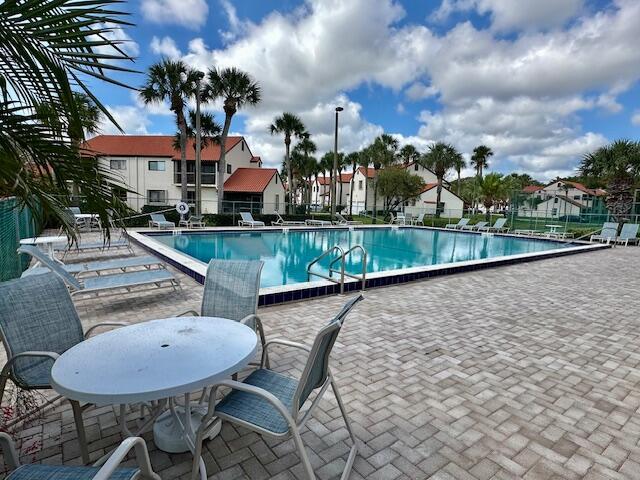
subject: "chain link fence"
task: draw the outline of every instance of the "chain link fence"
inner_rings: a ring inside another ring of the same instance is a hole
[[[10,279],[19,277],[29,264],[30,258],[18,254],[17,250],[19,246],[20,239],[31,237],[38,235],[40,231],[39,225],[30,209],[26,207],[20,208],[15,198],[11,197],[0,199],[0,281],[5,281]]]

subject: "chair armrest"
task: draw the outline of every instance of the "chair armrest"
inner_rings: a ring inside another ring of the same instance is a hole
[[[135,455],[137,464],[140,470],[142,478],[149,480],[160,480],[160,478],[152,469],[147,448],[143,439],[139,437],[127,437],[120,445],[99,470],[93,478],[93,480],[109,480],[118,466],[127,455],[131,449],[135,449]]]
[[[2,369],[0,373],[0,378],[5,378],[7,377],[12,366],[15,361],[21,358],[28,357],[48,357],[55,362],[59,358],[59,354],[55,352],[39,351],[26,351],[13,355],[6,363]]]
[[[90,337],[94,330],[101,327],[116,326],[121,327],[130,325],[129,323],[123,322],[102,322],[91,327],[85,332],[84,337],[86,340]]]
[[[6,463],[10,471],[14,470],[20,466],[19,456],[16,450],[14,441],[8,434],[4,432],[0,432],[0,449],[4,457]]]
[[[174,315],[175,317],[190,316],[200,316],[200,315],[197,311],[193,310],[190,310]]]
[[[266,351],[270,345],[275,344],[280,345],[287,346],[304,350],[307,352],[311,352],[311,347],[300,343],[282,339],[273,339],[266,342],[264,347]]]

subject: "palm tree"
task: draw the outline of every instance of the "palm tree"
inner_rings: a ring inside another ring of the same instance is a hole
[[[82,185],[84,199],[91,211],[100,214],[107,238],[109,234],[108,209],[122,210],[126,205],[110,192],[117,179],[88,151],[78,161],[78,138],[84,139],[84,132],[76,126],[83,125],[83,113],[73,89],[85,93],[95,104],[99,111],[115,124],[113,117],[91,92],[87,80],[100,80],[117,85],[124,85],[109,76],[116,71],[132,71],[121,65],[120,60],[133,60],[118,46],[122,40],[118,30],[127,23],[125,13],[102,1],[43,0],[36,2],[16,1],[0,2],[0,86],[0,195],[15,196],[22,207],[27,205],[40,221],[46,213],[59,221],[68,235],[75,237],[73,226],[65,212],[70,197],[69,185]],[[53,126],[38,116],[37,107],[44,104],[55,105],[56,119]],[[57,125],[74,126],[63,135]]]
[[[180,134],[180,148],[181,160],[180,164],[181,178],[181,201],[187,201],[187,176],[186,143],[187,136],[184,109],[186,101],[195,94],[199,72],[189,67],[181,60],[176,61],[165,59],[149,67],[146,82],[138,94],[146,105],[168,101],[172,112],[176,115],[176,121]]]
[[[226,172],[226,143],[233,115],[241,108],[246,105],[254,106],[261,101],[261,88],[248,74],[234,67],[220,70],[210,69],[207,75],[208,83],[204,86],[203,99],[212,101],[219,98],[223,99],[223,109],[225,113],[225,119],[220,141],[221,151],[218,167],[219,177],[217,181],[218,201],[218,214],[223,213],[224,188],[224,176]]]
[[[483,170],[488,167],[488,158],[494,155],[494,154],[490,147],[483,145],[481,145],[474,148],[473,153],[471,157],[471,165],[476,168],[476,172],[478,177],[482,178],[483,174]]]
[[[201,137],[201,144],[203,149],[214,143],[220,143],[220,139],[222,130],[222,126],[215,121],[214,115],[207,113],[201,113],[200,123]],[[186,131],[187,138],[191,140],[195,139],[196,135],[196,112],[193,110],[188,110]],[[176,150],[180,148],[180,132],[176,132],[173,145]],[[193,147],[196,148],[195,142]]]
[[[466,167],[466,162],[463,157],[460,153],[456,151],[454,155],[453,167],[457,174],[457,196],[460,197],[461,189],[461,170]]]
[[[350,196],[349,215],[352,216],[353,214],[353,200],[355,179],[355,175],[357,167],[360,161],[360,152],[352,152],[345,156],[345,163],[351,166],[352,175],[350,185]]]
[[[398,154],[399,158],[400,158],[404,165],[407,165],[418,160],[420,156],[420,154],[416,148],[416,147],[411,144],[407,144],[401,148]]]
[[[630,212],[633,205],[633,188],[640,178],[640,142],[623,139],[614,142],[584,156],[581,163],[580,170],[582,175],[590,177],[598,177],[606,182],[607,195],[605,201],[607,208],[616,221],[623,222],[625,218]]]
[[[329,174],[329,185],[333,184],[333,164],[334,156],[333,152],[328,151],[322,156],[320,160],[320,167],[324,177],[326,178],[325,174],[328,170]],[[330,196],[334,192],[330,192],[330,187],[327,191]],[[323,198],[323,206],[324,204],[324,200],[327,196],[326,194]]]
[[[495,173],[491,173],[479,180],[479,198],[486,210],[486,220],[490,222],[491,215],[490,210],[494,205],[498,205],[505,197],[507,195],[505,183],[501,174]]]
[[[293,113],[285,112],[280,116],[275,118],[273,123],[270,127],[270,131],[271,135],[280,134],[284,134],[285,152],[285,163],[287,167],[287,175],[290,185],[290,213],[294,213],[295,201],[294,202],[295,186],[295,179],[293,178],[290,159],[290,151],[291,137],[294,136],[301,139],[304,136],[306,129],[301,119]]]
[[[441,142],[437,142],[429,147],[428,151],[422,155],[419,161],[423,167],[427,168],[433,171],[437,178],[436,218],[440,216],[441,210],[440,208],[442,187],[444,178],[450,169],[454,168],[459,154],[452,145]]]
[[[340,192],[338,197],[339,201],[336,205],[342,205],[343,196],[343,192],[342,171],[348,165],[345,161],[345,156],[343,152],[338,152],[337,160],[336,185],[340,185]]]
[[[392,165],[395,161],[397,157],[397,151],[399,144],[398,140],[390,135],[386,134],[382,134],[376,138],[370,148],[369,153],[373,162],[374,174],[374,210],[373,215],[375,224],[377,220],[377,183],[378,173],[381,168]]]
[[[305,132],[300,140],[292,150],[300,152],[303,158],[301,162],[301,170],[305,173],[302,177],[310,182],[310,178],[313,174],[314,167],[317,165],[317,161],[311,155],[317,151],[316,145],[310,138],[311,135],[307,132]],[[305,203],[310,203],[310,183],[307,183],[309,201]]]

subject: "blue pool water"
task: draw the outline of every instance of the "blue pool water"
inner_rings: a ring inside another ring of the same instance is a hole
[[[309,281],[305,268],[313,259],[332,246],[339,245],[346,249],[357,244],[363,245],[368,254],[367,272],[378,272],[413,267],[441,264],[543,251],[567,247],[572,244],[531,239],[414,228],[363,228],[352,230],[292,230],[287,233],[280,231],[213,232],[153,235],[154,239],[185,254],[206,263],[213,258],[222,259],[259,259],[265,262],[262,274],[261,287],[268,287]],[[357,274],[361,272],[361,254],[355,251],[350,257],[346,267],[347,271]],[[315,267],[326,272],[328,260]],[[310,280],[320,280],[317,276]]]

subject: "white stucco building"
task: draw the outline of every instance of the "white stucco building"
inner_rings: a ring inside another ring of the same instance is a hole
[[[174,205],[181,198],[181,178],[180,151],[174,149],[174,136],[162,136],[100,135],[86,141],[86,150],[97,155],[100,162],[123,188],[115,188],[115,193],[124,198],[132,209],[139,211],[145,205]],[[226,147],[226,171],[222,173],[225,184],[225,210],[232,208],[273,213],[284,201],[284,187],[276,169],[262,169],[260,157],[253,155],[244,137],[228,137]],[[219,172],[218,166],[221,150],[219,144],[211,143],[201,151],[202,177],[202,213],[217,213]],[[194,141],[187,141],[187,172],[188,190],[187,201],[193,202],[195,198],[195,154]],[[127,193],[126,188],[136,193]]]
[[[523,193],[529,196],[532,201],[526,201],[519,208],[518,215],[541,218],[557,218],[569,216],[578,216],[584,213],[591,213],[598,205],[600,197],[606,197],[606,191],[599,189],[591,189],[578,182],[563,180],[557,180],[543,187],[528,186],[523,189]]]

